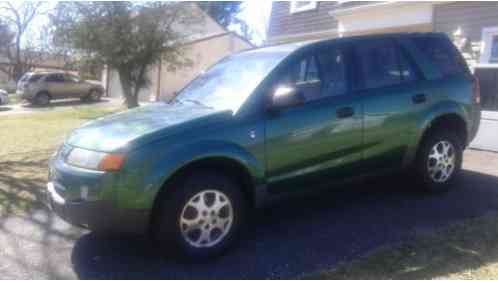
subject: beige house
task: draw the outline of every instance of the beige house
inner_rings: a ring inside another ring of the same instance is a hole
[[[442,1],[380,1],[376,2],[358,1],[279,1],[273,2],[267,44],[275,44],[305,40],[323,39],[357,35],[396,32],[443,32],[448,34],[463,53],[471,64],[496,64],[498,60],[498,2],[491,1],[487,2],[481,1],[472,2]]]
[[[43,55],[36,63],[33,64],[31,71],[66,71],[75,74],[78,72],[74,69],[65,67],[65,61],[62,59],[47,55]],[[6,90],[10,92],[15,91],[16,83],[12,77],[7,73],[0,71],[0,89]],[[8,59],[4,57],[0,56],[0,67],[4,69],[8,69],[11,65]]]
[[[175,71],[169,71],[167,63],[161,63],[153,67],[149,72],[150,86],[139,93],[139,100],[144,101],[148,101],[169,100],[174,97],[176,92],[181,89],[189,82],[204,70],[226,56],[240,51],[245,49],[252,48],[252,44],[235,33],[228,31],[204,13],[199,10],[204,16],[204,21],[200,25],[185,27],[178,27],[186,30],[181,31],[187,35],[182,46],[184,48],[185,56],[193,62],[192,66],[182,68]],[[115,70],[105,69],[102,78],[102,82],[109,97],[122,97],[122,90],[118,75]]]

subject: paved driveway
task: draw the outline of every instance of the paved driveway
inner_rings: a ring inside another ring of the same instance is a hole
[[[0,276],[7,279],[80,278],[104,279],[111,278],[162,279],[177,278],[184,279],[295,278],[310,272],[331,267],[339,262],[361,256],[382,245],[409,239],[416,233],[429,232],[454,222],[482,215],[490,211],[498,210],[498,154],[479,151],[467,151],[465,155],[464,174],[458,187],[448,194],[432,195],[417,192],[415,187],[400,178],[386,178],[369,181],[359,185],[348,186],[316,196],[291,200],[263,210],[255,215],[239,246],[223,257],[205,264],[191,265],[177,263],[171,258],[159,258],[141,238],[125,237],[97,237],[84,231],[73,228],[45,211],[39,211],[26,217],[6,216],[0,219]],[[163,253],[171,257],[175,253]]]

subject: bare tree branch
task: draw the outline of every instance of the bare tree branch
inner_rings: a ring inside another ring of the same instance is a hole
[[[13,79],[18,80],[24,73],[32,68],[36,59],[40,57],[40,52],[35,50],[35,48],[29,44],[23,42],[27,32],[36,17],[43,13],[42,8],[45,4],[45,2],[28,2],[30,1],[14,2],[9,1],[0,3],[1,19],[8,25],[14,36],[6,46],[0,46],[0,55],[2,55],[8,60],[11,65],[12,70],[10,71]]]

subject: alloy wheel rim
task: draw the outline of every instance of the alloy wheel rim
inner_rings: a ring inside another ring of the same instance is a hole
[[[439,183],[443,183],[447,181],[452,175],[455,169],[456,157],[455,149],[452,143],[445,141],[440,141],[433,146],[429,154],[427,165],[428,171],[430,176],[433,181]]]
[[[92,91],[91,95],[92,99],[97,100],[99,97],[99,93],[96,91]]]
[[[233,209],[231,201],[223,192],[216,190],[206,190],[198,193],[191,197],[183,209],[180,217],[179,224],[182,235],[187,243],[196,248],[202,248],[213,247],[222,241],[229,232],[232,226],[234,218]]]

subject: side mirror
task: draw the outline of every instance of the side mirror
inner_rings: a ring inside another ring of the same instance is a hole
[[[304,104],[305,99],[302,95],[296,88],[287,86],[280,86],[273,92],[270,109],[282,109],[297,106]]]

